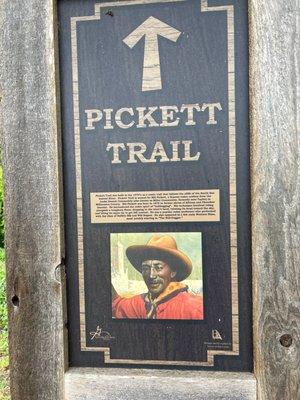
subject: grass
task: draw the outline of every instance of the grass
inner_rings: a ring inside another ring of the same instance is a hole
[[[9,391],[9,366],[8,353],[8,349],[7,316],[6,295],[5,286],[5,255],[4,250],[0,247],[0,400],[10,400]]]

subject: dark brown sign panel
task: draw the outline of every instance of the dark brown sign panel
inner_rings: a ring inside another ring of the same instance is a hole
[[[66,231],[66,254],[70,356],[71,366],[96,366],[129,365],[172,367],[195,367],[225,370],[252,370],[251,329],[251,267],[249,225],[249,162],[247,64],[247,0],[142,0],[101,2],[60,0],[59,4],[62,113]]]

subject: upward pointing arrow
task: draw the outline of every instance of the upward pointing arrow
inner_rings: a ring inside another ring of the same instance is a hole
[[[151,16],[146,20],[125,38],[122,40],[126,45],[132,48],[138,43],[143,36],[145,36],[143,72],[142,91],[158,90],[162,89],[161,77],[160,60],[158,42],[158,35],[166,38],[174,42],[176,42],[179,37],[181,32],[156,18]]]

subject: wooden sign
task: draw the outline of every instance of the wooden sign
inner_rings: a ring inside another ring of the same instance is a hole
[[[109,366],[114,364],[150,366],[207,367],[212,369],[250,371],[252,367],[251,328],[251,278],[249,196],[249,167],[247,41],[247,1],[165,0],[138,0],[103,3],[92,1],[80,2],[61,0],[59,6],[64,179],[70,363],[74,366]]]

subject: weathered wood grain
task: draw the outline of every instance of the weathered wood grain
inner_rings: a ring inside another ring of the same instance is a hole
[[[104,400],[108,399],[119,400],[138,400],[140,399],[149,400],[154,398],[158,400],[167,400],[171,399],[182,400],[256,400],[256,382],[253,374],[247,373],[238,373],[186,371],[164,371],[147,369],[125,369],[115,368],[111,369],[91,368],[71,368],[66,374],[66,396],[65,400]]]
[[[296,27],[297,0],[276,0],[265,2],[258,0],[250,0],[250,66],[252,149],[252,222],[253,244],[254,320],[255,373],[258,380],[258,398],[272,400],[295,400],[300,398],[300,348],[299,344],[300,338],[299,290],[300,286],[299,258],[299,207],[300,203],[299,184],[299,136],[297,130],[297,98],[296,93],[297,57],[299,61],[299,38]],[[282,338],[282,335],[291,335],[292,345],[289,336]]]
[[[3,0],[1,14],[1,78],[2,94],[1,113],[2,119],[5,190],[6,244],[7,270],[7,286],[9,313],[9,323],[11,391],[13,400],[54,400],[63,398],[63,348],[62,289],[60,274],[62,254],[62,241],[60,199],[59,147],[58,143],[59,127],[57,111],[57,103],[54,24],[55,16],[55,2],[51,0],[32,0],[18,1]]]

